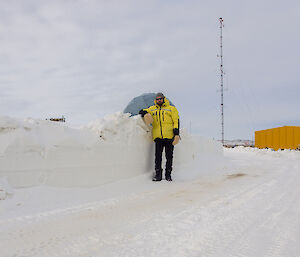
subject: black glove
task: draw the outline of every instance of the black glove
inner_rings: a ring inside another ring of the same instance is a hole
[[[174,128],[173,130],[174,136],[177,135],[179,135],[179,129],[178,128]]]
[[[148,112],[142,109],[139,111],[139,113],[143,118]]]

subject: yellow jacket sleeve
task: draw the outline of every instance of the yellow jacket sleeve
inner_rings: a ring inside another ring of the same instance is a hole
[[[177,107],[173,107],[172,109],[172,113],[173,127],[175,129],[179,129],[179,114],[177,109],[175,108]]]

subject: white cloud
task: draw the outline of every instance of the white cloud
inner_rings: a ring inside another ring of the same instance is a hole
[[[298,17],[299,4],[295,0],[288,3],[265,1],[251,1],[240,3],[233,1],[214,1],[207,3],[195,1],[139,1],[135,0],[117,1],[42,1],[32,0],[4,2],[0,3],[0,112],[5,115],[18,116],[30,116],[44,118],[63,114],[74,124],[84,123],[112,112],[122,110],[133,97],[144,92],[162,91],[178,105],[184,125],[188,127],[191,120],[197,132],[219,138],[219,93],[215,93],[219,86],[218,60],[216,56],[218,52],[218,18],[222,15],[225,21],[224,36],[224,61],[226,73],[225,86],[229,88],[225,95],[226,124],[229,138],[251,137],[251,129],[238,125],[245,119],[240,102],[235,100],[234,94],[241,95],[245,104],[253,109],[258,123],[265,117],[269,117],[267,121],[285,119],[288,111],[290,120],[298,118],[299,101],[294,98],[279,97],[285,91],[292,90],[300,84],[297,70],[299,55],[298,47],[300,39],[296,31],[300,24]],[[272,98],[276,98],[275,105]]]

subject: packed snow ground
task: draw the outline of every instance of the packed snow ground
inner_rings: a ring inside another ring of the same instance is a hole
[[[1,202],[0,237],[1,256],[190,256],[253,256],[298,256],[300,251],[299,241],[300,237],[300,186],[300,153],[293,151],[276,152],[246,148],[236,148],[234,149],[224,149],[227,161],[219,171],[192,179],[153,183],[146,174],[94,188],[75,188],[66,189],[43,186],[15,190],[14,196]],[[198,169],[202,169],[200,163]]]
[[[185,149],[184,158],[177,151],[177,157],[181,160],[174,170],[174,181],[170,183],[164,180],[156,183],[151,181],[149,172],[131,173],[126,171],[127,177],[119,177],[115,172],[114,181],[92,187],[84,183],[84,188],[80,183],[71,187],[52,185],[40,183],[30,187],[23,188],[12,186],[9,176],[2,179],[2,188],[6,188],[7,195],[0,203],[0,257],[17,256],[82,256],[105,256],[144,256],[166,256],[190,257],[209,256],[235,257],[242,256],[252,257],[265,256],[299,256],[300,222],[299,218],[300,212],[300,151],[274,151],[240,147],[232,149],[223,149],[225,158],[221,158],[218,146],[209,141],[187,136],[186,146],[191,145],[190,149]],[[201,147],[196,149],[188,139],[199,140],[207,149],[206,154]],[[8,165],[3,159],[6,155],[2,153],[2,161]],[[189,154],[197,155],[188,159]],[[16,141],[10,144],[15,147]],[[203,158],[197,154],[203,154]]]

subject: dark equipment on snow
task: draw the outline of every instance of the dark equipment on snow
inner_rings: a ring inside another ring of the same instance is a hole
[[[63,118],[50,118],[45,120],[48,120],[58,122],[66,122],[66,120],[64,116],[61,117]]]

